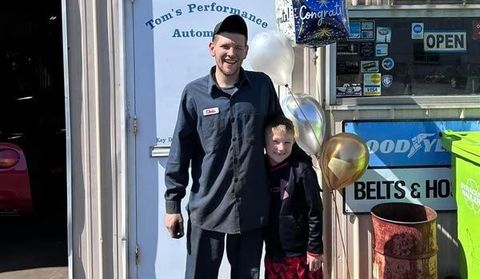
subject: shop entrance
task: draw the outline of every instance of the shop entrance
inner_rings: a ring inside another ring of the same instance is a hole
[[[61,6],[60,0],[46,1],[6,1],[0,10],[0,76],[2,81],[0,91],[0,246],[0,278],[67,278],[67,203],[64,83],[63,76]]]

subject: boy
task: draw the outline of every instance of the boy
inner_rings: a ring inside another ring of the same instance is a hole
[[[292,153],[292,147],[294,143],[294,125],[289,119],[283,116],[277,116],[268,123],[265,130],[266,154],[266,161],[269,174],[271,200],[269,220],[269,225],[266,230],[265,242],[266,246],[265,267],[265,278],[270,279],[297,278],[301,279],[308,278],[322,278],[322,256],[323,252],[322,233],[322,203],[320,197],[320,189],[315,172],[312,167],[311,161],[296,152]]]

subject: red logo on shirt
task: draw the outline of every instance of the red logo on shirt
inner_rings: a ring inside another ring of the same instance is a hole
[[[214,107],[212,108],[207,108],[203,110],[203,115],[205,116],[217,114],[219,113],[219,109],[218,107]]]

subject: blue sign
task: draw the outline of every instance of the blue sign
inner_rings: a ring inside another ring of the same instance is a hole
[[[411,39],[423,39],[424,27],[424,23],[412,23],[411,34]]]
[[[450,166],[451,162],[451,157],[449,152],[443,149],[440,137],[441,132],[448,129],[455,131],[480,131],[480,120],[461,120],[427,121],[419,120],[417,121],[344,121],[343,126],[344,132],[356,134],[364,140],[370,151],[370,155],[369,168],[376,168],[399,167],[419,167]]]
[[[361,23],[358,21],[353,21],[355,22],[350,22],[349,25],[350,31],[349,35],[349,39],[358,39],[362,36],[360,36],[361,32]]]
[[[393,69],[394,65],[394,60],[392,58],[388,57],[382,60],[382,67],[386,70],[388,71]]]
[[[423,31],[423,26],[419,24],[414,24],[416,25],[413,25],[412,29],[415,33],[419,33]]]

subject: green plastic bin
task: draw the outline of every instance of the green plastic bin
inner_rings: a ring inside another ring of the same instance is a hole
[[[454,194],[457,206],[457,221],[459,245],[459,264],[460,274],[462,279],[480,278],[480,132],[457,132],[448,130],[443,132],[441,138],[444,148],[452,153],[452,174],[454,189]]]

